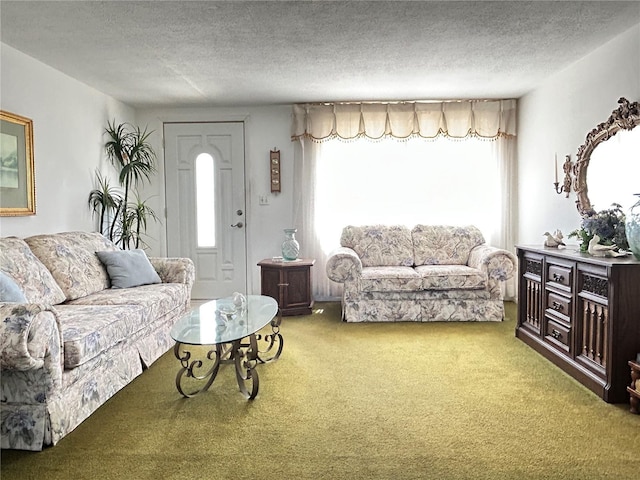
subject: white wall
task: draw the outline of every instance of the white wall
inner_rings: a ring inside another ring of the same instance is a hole
[[[600,123],[605,121],[618,106],[617,101],[620,97],[625,97],[630,101],[640,101],[640,28],[639,24],[548,79],[536,89],[522,97],[519,102],[518,147],[518,225],[517,244],[543,244],[542,232],[559,228],[565,233],[565,239],[576,245],[576,240],[566,238],[568,233],[580,226],[580,218],[575,205],[575,193],[571,193],[569,198],[555,193],[553,189],[553,167],[554,153],[558,154],[559,166],[567,153],[575,163],[577,150],[584,142],[587,134]],[[564,174],[560,171],[560,184]]]
[[[264,107],[208,108],[155,109],[137,111],[136,120],[138,125],[154,131],[150,139],[158,156],[158,175],[154,178],[152,187],[147,186],[142,194],[158,214],[163,217],[165,197],[164,186],[164,153],[162,147],[163,122],[210,121],[243,121],[245,125],[246,218],[246,230],[248,250],[248,292],[260,293],[259,260],[281,254],[280,247],[284,237],[283,229],[292,226],[293,155],[294,149],[290,140],[291,106],[271,106]],[[147,232],[154,239],[148,242],[151,254],[167,255],[165,218],[161,223],[150,225]],[[270,194],[269,151],[275,148],[281,150],[281,193]],[[269,200],[269,205],[259,205],[258,197],[267,193]]]
[[[108,121],[131,122],[155,131],[150,139],[158,154],[159,171],[151,186],[143,192],[143,197],[154,196],[149,203],[162,217],[164,210],[164,160],[162,148],[162,121],[245,121],[245,161],[247,180],[247,222],[249,291],[253,294],[260,291],[258,260],[280,254],[284,228],[291,227],[292,216],[293,162],[293,145],[290,140],[290,106],[227,108],[193,108],[138,111],[4,44],[0,44],[0,109],[33,119],[36,193],[36,216],[0,217],[0,235],[25,237],[36,234],[75,230],[96,230],[87,202],[88,194],[94,187],[95,169],[99,168],[103,173],[113,171],[105,158],[103,133]],[[269,151],[275,147],[281,150],[282,168],[282,193],[270,194],[268,165]],[[166,255],[166,235],[164,223],[149,226],[150,254]],[[269,195],[269,205],[260,206],[257,197],[262,194]]]
[[[104,141],[103,132],[108,120],[114,119],[118,122],[131,121],[134,117],[133,109],[62,73],[4,44],[0,44],[0,109],[29,118],[33,121],[36,200],[36,215],[19,217],[0,217],[0,235],[25,237],[36,234],[75,230],[96,230],[87,203],[89,193],[93,188],[94,173],[96,168],[107,169],[103,147]]]

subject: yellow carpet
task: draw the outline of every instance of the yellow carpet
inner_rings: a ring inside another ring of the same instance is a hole
[[[283,318],[284,351],[278,362],[259,366],[260,391],[255,401],[247,402],[238,391],[232,366],[223,366],[209,392],[187,400],[178,395],[174,382],[179,363],[170,351],[54,447],[39,453],[2,450],[1,479],[336,479],[596,479],[637,480],[640,476],[640,417],[628,413],[628,405],[608,405],[514,337],[516,306],[507,303],[508,319],[501,323],[347,324],[339,321],[339,303],[317,303],[314,315]]]

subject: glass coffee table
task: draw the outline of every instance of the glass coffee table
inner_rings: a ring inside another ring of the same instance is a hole
[[[215,300],[202,304],[180,319],[172,328],[170,334],[175,341],[174,353],[182,366],[176,377],[176,387],[183,396],[190,397],[207,390],[215,379],[221,364],[234,364],[237,382],[241,392],[247,399],[255,399],[259,388],[259,378],[255,367],[261,363],[266,363],[279,359],[283,346],[283,338],[279,331],[281,318],[278,314],[278,305],[275,299],[267,296],[255,295],[247,295],[241,307],[236,307],[230,298]],[[257,333],[270,323],[271,327],[270,333],[263,334]],[[264,342],[264,350],[259,350],[258,342]]]

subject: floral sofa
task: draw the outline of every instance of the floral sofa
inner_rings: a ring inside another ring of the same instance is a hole
[[[513,276],[517,263],[514,255],[510,252],[487,245],[480,231],[474,227],[419,225],[414,227],[373,225],[369,226],[347,226],[343,230],[339,247],[330,254],[326,266],[327,275],[333,281],[343,284],[342,310],[343,320],[351,322],[416,321],[501,321],[505,317],[501,283]]]
[[[111,266],[105,267],[96,252],[124,252],[98,233],[67,232],[26,238],[8,237],[0,238],[0,270],[3,277],[9,277],[24,298],[0,303],[1,394],[0,403],[0,435],[2,448],[40,450],[45,446],[55,444],[171,347],[170,328],[189,308],[191,288],[194,280],[194,264],[189,258],[149,258],[141,251],[154,276],[153,283],[127,288],[112,288]]]

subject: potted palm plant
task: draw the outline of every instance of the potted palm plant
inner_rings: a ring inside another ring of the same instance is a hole
[[[96,188],[90,192],[88,202],[94,216],[98,215],[98,228],[102,234],[124,249],[139,248],[145,244],[143,239],[149,219],[158,220],[155,213],[145,200],[141,199],[137,188],[146,181],[150,181],[151,177],[156,171],[156,155],[148,140],[151,133],[127,123],[117,124],[113,120],[104,131],[108,137],[105,148],[108,159],[117,171],[119,188],[112,187],[107,179],[96,171]]]

